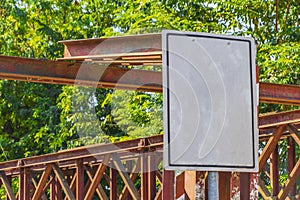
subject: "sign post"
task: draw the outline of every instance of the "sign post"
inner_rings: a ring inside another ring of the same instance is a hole
[[[208,199],[211,200],[219,200],[218,182],[218,172],[208,172]]]

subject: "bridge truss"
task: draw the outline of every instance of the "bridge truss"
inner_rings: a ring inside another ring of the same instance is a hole
[[[32,200],[44,199],[59,200],[64,199],[89,200],[95,198],[104,199],[175,199],[184,195],[188,199],[195,199],[196,194],[207,198],[207,172],[186,171],[179,174],[173,171],[167,171],[161,168],[163,143],[162,134],[145,138],[111,144],[100,144],[61,151],[57,153],[9,161],[0,163],[0,177],[1,183],[5,188],[7,199]],[[125,89],[155,92],[162,92],[162,76],[161,71],[134,69],[126,66],[160,66],[162,62],[161,39],[161,34],[142,35],[68,41],[61,42],[65,45],[64,58],[53,61],[4,56],[0,56],[0,78],[14,80],[55,84],[79,85]],[[234,198],[238,196],[242,199],[251,199],[256,191],[265,199],[300,199],[300,188],[296,184],[300,174],[300,155],[295,154],[300,145],[300,110],[282,112],[259,115],[259,137],[260,143],[263,148],[259,158],[259,168],[260,174],[219,172],[219,195],[224,200]],[[300,105],[300,86],[265,83],[259,83],[259,98],[261,103],[276,104]],[[280,177],[281,172],[278,147],[279,143],[286,144],[287,151],[284,172],[288,172],[288,176],[284,181]],[[12,188],[12,182],[17,182],[18,188]],[[268,183],[263,182],[262,175]]]

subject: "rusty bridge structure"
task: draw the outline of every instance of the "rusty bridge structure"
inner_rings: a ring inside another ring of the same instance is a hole
[[[0,163],[0,183],[6,192],[6,199],[15,200],[34,200],[45,199],[58,200],[67,199],[71,200],[112,199],[141,199],[145,200],[160,199],[177,199],[183,196],[187,199],[195,199],[198,194],[198,199],[207,199],[207,172],[186,171],[178,172],[164,170],[161,166],[163,150],[163,135],[154,136],[110,144],[99,144],[61,151],[56,153],[8,161]],[[61,42],[65,47],[64,57],[54,61],[5,56],[0,56],[0,78],[4,79],[42,83],[90,86],[154,92],[162,92],[162,74],[160,70],[146,70],[134,68],[130,68],[126,66],[162,66],[161,34],[145,34],[147,35],[123,36],[118,37],[65,41]],[[224,200],[240,197],[240,199],[252,199],[258,192],[263,199],[300,199],[300,188],[299,184],[300,168],[300,159],[298,154],[300,143],[300,110],[293,110],[283,112],[259,114],[259,140],[263,149],[260,153],[259,160],[259,174],[228,172],[219,172],[219,196]],[[261,103],[273,104],[300,105],[300,86],[265,83],[259,83],[259,99]],[[287,151],[286,157],[283,161],[279,159],[278,143],[286,145]],[[286,169],[280,169],[280,162],[285,162]],[[282,180],[281,175],[284,171],[289,176]]]

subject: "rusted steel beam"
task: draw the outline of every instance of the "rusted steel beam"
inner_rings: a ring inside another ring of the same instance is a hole
[[[98,60],[106,57],[111,58],[108,62],[111,62],[119,58],[126,57],[126,54],[134,53],[138,55],[138,57],[143,57],[143,53],[152,53],[156,52],[161,55],[162,41],[161,34],[147,34],[143,35],[126,36],[105,38],[89,39],[80,40],[62,41],[65,47],[64,59],[80,59],[82,60],[87,59],[94,60],[98,58]],[[281,104],[285,104],[300,105],[300,86],[282,85],[278,84],[260,83],[260,101],[270,103]],[[136,57],[133,57],[126,60],[133,60],[135,61],[139,59]],[[159,58],[155,60],[159,61]],[[121,58],[121,62],[123,61]]]
[[[295,124],[300,123],[300,111],[299,109],[297,110],[290,111],[275,113],[271,113],[261,114],[259,117],[259,129],[273,128],[280,125],[287,124]]]
[[[141,158],[137,160],[136,163],[132,169],[131,174],[130,173],[129,177],[133,182],[138,178],[138,174],[141,169]],[[131,197],[129,195],[129,190],[127,186],[125,185],[121,192],[120,197],[119,199],[124,200],[131,199]]]
[[[121,36],[115,37],[99,38],[91,39],[73,40],[61,41],[60,43],[64,44],[65,47],[64,58],[69,58],[81,56],[95,56],[111,54],[121,54],[135,52],[146,52],[161,51],[161,34],[142,34],[144,35]]]
[[[55,164],[53,164],[52,167],[55,174],[58,179],[58,180],[64,191],[64,192],[68,198],[69,199],[75,199],[75,196],[70,187],[64,176],[64,175],[60,168]]]
[[[261,176],[257,173],[250,173],[250,199],[253,198],[251,199],[255,199],[256,195],[257,193],[258,195],[258,186],[259,176]]]
[[[151,152],[147,153],[145,151],[141,157],[141,198],[144,199],[154,199],[156,195],[156,172],[157,166],[155,157],[151,155]]]
[[[34,191],[33,189],[34,193],[35,191],[38,186],[38,184],[35,178],[33,177],[31,179],[32,185],[34,188],[33,187]],[[47,200],[47,197],[43,191],[41,195],[41,200]],[[50,191],[51,190],[51,186],[54,178],[51,176],[50,181],[48,183],[50,187]],[[45,186],[43,189],[44,189],[47,187]],[[51,200],[53,199],[51,198],[50,198]]]
[[[141,170],[136,168],[141,165],[141,156],[136,160],[127,160],[125,163],[125,167],[129,175],[130,178],[134,183],[136,179],[137,178],[140,171]],[[122,189],[118,199],[122,200],[126,199],[127,200],[132,200],[132,198],[129,193],[128,189],[125,184],[123,188],[124,189]],[[133,176],[134,175],[136,176]]]
[[[222,200],[230,200],[231,198],[231,172],[217,172],[219,173],[218,178],[219,176],[219,197],[222,197]]]
[[[157,170],[155,174],[156,174],[157,180],[158,180],[161,185],[162,183],[162,173],[161,175],[160,171]],[[157,163],[159,163],[158,161]]]
[[[31,182],[31,175],[30,170],[31,169],[27,168],[22,169],[24,170],[24,192],[23,190],[24,194],[24,199],[26,200],[30,200],[30,196]]]
[[[163,177],[162,194],[162,200],[166,200],[175,199],[174,195],[175,183],[175,171],[167,170],[164,169],[163,173]]]
[[[110,190],[110,200],[116,200],[118,199],[118,195],[117,180],[117,172],[113,164],[111,164],[110,169],[110,180],[109,184]]]
[[[162,188],[161,186],[157,193],[154,199],[155,200],[162,200]]]
[[[156,195],[156,171],[158,167],[156,161],[156,157],[150,153],[148,155],[148,170],[149,168],[148,178],[149,182],[148,187],[148,199],[154,199]]]
[[[278,127],[274,135],[271,136],[263,150],[259,158],[259,172],[261,172],[266,162],[270,156],[271,154],[274,150],[277,144],[281,137],[283,131],[285,127],[285,125],[280,125],[282,126]]]
[[[55,198],[57,198],[54,200],[62,200],[63,199],[62,194],[62,187],[59,182],[58,177],[53,178],[55,179],[55,184],[56,182],[55,186],[56,194]]]
[[[259,178],[258,183],[258,190],[261,195],[262,195],[263,199],[267,199],[271,198],[271,195],[265,184],[265,182]]]
[[[84,170],[83,161],[84,160],[80,159],[78,161],[77,159],[76,174],[76,200],[80,200],[84,199]],[[72,184],[71,187],[72,189]]]
[[[70,184],[70,188],[73,193],[76,194],[76,198],[78,196],[76,188],[77,186],[76,187],[77,183],[76,184],[77,180],[77,175],[78,173],[76,168],[76,172],[71,175],[73,176],[70,176],[70,181],[71,179],[69,186]],[[66,200],[67,200],[67,197],[63,198]],[[82,191],[84,192],[84,188]],[[84,182],[81,183],[84,184]],[[79,195],[80,197],[80,194]]]
[[[272,153],[270,159],[270,179],[272,190],[272,197],[276,197],[278,195],[279,191],[279,157],[278,146],[277,144]]]
[[[52,165],[50,164],[48,164],[40,179],[40,180],[37,186],[34,194],[33,195],[32,200],[37,200],[41,199],[41,196],[43,192],[43,189],[46,184],[48,178],[52,170]]]
[[[156,194],[156,171],[157,165],[155,161],[155,157],[150,154],[152,153],[144,153],[141,157],[141,170],[142,168],[141,175],[141,198],[144,199],[154,199]]]
[[[196,185],[199,178],[196,171],[185,171],[184,182],[185,198],[190,199],[196,199]],[[177,181],[177,177],[176,180]],[[175,183],[177,184],[177,182]],[[198,174],[199,176],[199,173]]]
[[[181,196],[185,194],[185,172],[183,172],[177,176],[176,177],[176,199],[180,198]]]
[[[292,137],[289,137],[288,140],[288,172],[291,173],[295,165],[296,161],[296,147],[295,142]],[[296,184],[291,188],[290,193],[290,194],[293,198],[296,194]]]
[[[281,104],[296,105],[300,105],[300,86],[292,85],[274,84],[268,83],[264,83],[260,82],[259,85],[259,101],[262,102],[274,104]]]
[[[85,166],[86,172],[89,178],[88,180],[85,188],[87,188],[83,190],[85,191],[89,191],[88,190],[91,185],[91,182],[93,179],[95,173],[94,173],[92,168],[90,167]],[[109,199],[106,194],[102,186],[100,185],[102,184],[98,184],[96,190],[97,193],[100,199],[104,200],[108,200]],[[104,176],[105,178],[105,173]],[[109,182],[108,180],[107,182]]]
[[[282,200],[286,199],[286,198],[288,194],[295,184],[297,180],[300,175],[300,158],[295,165],[293,169],[289,175],[289,176],[285,184],[284,188],[281,189],[278,195],[278,200]]]
[[[250,199],[250,173],[240,173],[240,199]]]
[[[275,128],[269,129],[267,130],[263,129],[259,131],[259,140],[260,142],[269,140],[271,136],[272,137],[275,134],[276,130],[277,127],[273,127]],[[293,132],[289,131],[288,127],[286,130],[284,130],[281,136],[280,140],[283,140],[289,137],[290,136],[296,135]],[[299,129],[300,127],[299,125],[296,125],[297,129]]]
[[[19,161],[17,160],[13,160],[9,161],[1,162],[0,167],[1,170],[11,169],[10,170],[18,168],[15,166],[17,166]]]
[[[25,176],[24,169],[22,169],[20,168],[19,180],[18,199],[20,200],[24,200],[24,195],[26,188],[25,188],[26,186],[24,180],[25,182]]]
[[[62,200],[62,193],[61,186],[58,181],[57,177],[52,176],[52,180],[50,184],[50,199],[53,200],[51,199],[58,200]],[[42,199],[42,200],[46,200],[47,198],[46,196],[47,195],[43,194]],[[44,196],[46,197],[44,198],[43,198]]]
[[[110,159],[110,154],[107,154],[104,159],[102,164],[100,165],[99,166],[96,172],[89,188],[88,189],[86,194],[84,200],[91,200],[93,197],[97,187],[106,169],[108,163]]]
[[[44,187],[43,190],[45,191],[50,188],[51,183],[53,178],[54,177],[50,176],[48,181]],[[44,193],[42,196],[45,195]]]
[[[86,194],[86,192],[90,186],[91,185],[91,181],[93,180],[94,175],[94,171],[92,167],[87,165],[84,165],[84,170],[85,170],[88,177],[88,180],[86,181],[84,190],[85,192]]]
[[[161,72],[145,70],[141,70],[125,68],[111,67],[101,66],[97,64],[89,63],[72,63],[68,62],[44,60],[23,58],[18,57],[0,56],[0,78],[5,79],[33,82],[57,84],[80,85],[94,87],[119,88],[123,89],[140,90],[144,91],[161,92],[162,77]]]
[[[142,168],[141,175],[141,198],[144,199],[148,199],[148,195],[149,191],[148,192],[149,178],[148,174],[149,172],[148,162],[148,158],[147,154],[143,154],[141,158],[141,170]]]
[[[296,143],[300,146],[300,132],[299,132],[297,127],[295,125],[289,124],[287,127],[290,132],[291,132],[290,134]]]
[[[0,56],[0,78],[7,79],[33,82],[57,84],[80,85],[99,87],[118,88],[136,90],[158,92],[162,92],[162,76],[161,72],[157,71],[140,70],[114,67],[106,67],[92,62],[78,63],[74,63],[58,61],[43,60],[23,58],[18,57]],[[295,105],[300,105],[300,86],[265,83],[260,83],[259,86],[260,89],[259,94],[260,102]]]
[[[161,66],[162,64],[162,52],[160,51],[154,51],[152,52],[137,52],[129,53],[115,54],[95,55],[79,56],[75,56],[64,58],[56,59],[58,60],[62,60],[91,61],[94,63],[99,63],[104,65],[105,66],[128,66],[132,65],[137,66],[151,65],[152,66]]]
[[[53,154],[49,154],[26,158],[22,159],[23,165],[25,167],[32,167],[40,165],[44,165],[50,163],[54,163],[73,160],[89,157],[94,157],[98,158],[101,163],[102,157],[108,153],[118,153],[120,154],[124,152],[128,154],[129,151],[136,152],[140,152],[144,149],[150,148],[157,149],[161,149],[163,144],[163,135],[155,135],[157,136],[152,136],[142,139],[149,141],[144,146],[140,146],[141,139],[137,139],[109,144],[100,144],[81,147],[74,149],[64,150]],[[18,167],[19,160],[3,162],[0,165],[0,170],[10,169],[11,170]]]
[[[116,154],[112,154],[112,162],[113,162],[121,177],[123,181],[127,188],[128,188],[129,192],[133,198],[135,200],[141,199],[141,197],[133,182],[130,178],[126,171],[126,170],[120,159]]]
[[[11,185],[11,179],[7,177],[3,171],[0,171],[0,178],[4,186],[6,193],[7,197],[11,200],[16,200],[16,198],[13,192]]]
[[[92,154],[88,155],[89,154],[85,155],[81,156],[83,157],[75,158],[67,158],[59,161],[58,164],[60,168],[71,169],[75,170],[76,164],[76,159],[78,159],[82,158],[83,160],[84,165],[98,166],[102,161],[104,157],[105,154]],[[117,151],[118,154],[123,162],[130,161],[136,161],[140,157],[143,150],[139,149],[139,147],[135,147],[137,148],[132,148],[130,149]],[[19,171],[16,167],[16,166],[11,165],[10,167],[5,168],[5,172],[8,177],[8,175],[13,176],[17,176],[19,175]],[[40,164],[39,161],[37,165],[30,165],[30,169],[36,172],[42,172],[45,168],[44,164]],[[159,145],[154,148],[156,150],[155,154],[160,156],[162,159],[162,144]],[[109,176],[105,176],[107,179],[109,183]],[[52,155],[55,157],[55,154],[49,154]],[[0,166],[1,168],[1,164],[0,162]],[[43,156],[45,155],[40,155]]]

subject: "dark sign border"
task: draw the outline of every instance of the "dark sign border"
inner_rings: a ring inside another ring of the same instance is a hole
[[[255,137],[254,116],[254,108],[255,110],[254,103],[253,84],[252,63],[252,52],[251,43],[249,40],[245,40],[236,38],[226,38],[217,36],[201,35],[195,35],[188,33],[166,33],[166,58],[167,64],[166,62],[167,69],[166,67],[167,75],[167,122],[168,128],[167,132],[168,142],[168,165],[172,167],[193,167],[198,168],[196,167],[203,168],[207,167],[222,168],[234,168],[238,169],[241,168],[254,169],[255,167],[256,162],[255,155]],[[193,164],[189,165],[185,164],[172,164],[171,162],[171,158],[170,153],[171,155],[170,146],[170,123],[169,125],[170,119],[170,95],[169,84],[170,80],[169,75],[169,36],[184,36],[202,38],[209,38],[235,41],[246,42],[249,44],[250,70],[250,77],[251,95],[251,99],[252,121],[252,160],[253,164],[251,166],[247,165],[248,166],[226,165],[203,165]]]

